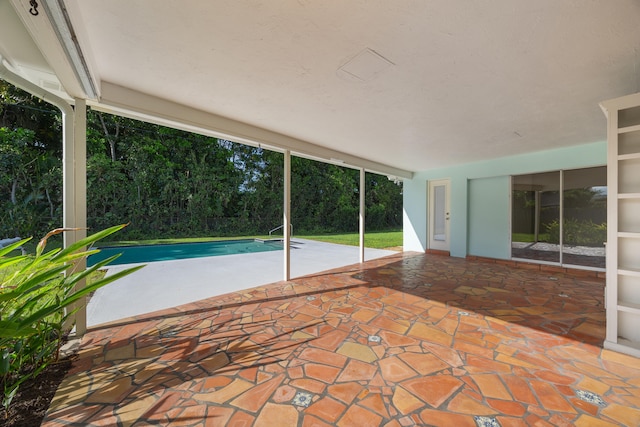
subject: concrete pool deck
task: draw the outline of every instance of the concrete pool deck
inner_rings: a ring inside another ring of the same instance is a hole
[[[248,254],[231,255],[168,261],[150,262],[142,269],[130,275],[120,279],[95,292],[87,305],[87,325],[90,327],[128,317],[135,316],[270,283],[281,281],[283,277],[283,251],[273,251]],[[352,264],[359,263],[359,247],[340,245],[294,238],[291,247],[291,277],[295,278]],[[365,248],[365,258],[367,261],[398,253],[393,251]],[[111,274],[129,267],[126,265],[109,267],[107,274]]]

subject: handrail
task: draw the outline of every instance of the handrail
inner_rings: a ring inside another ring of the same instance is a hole
[[[269,231],[269,236],[271,236],[273,232],[283,228],[284,226],[285,225],[281,225]],[[293,235],[293,226],[294,225],[290,224],[290,234]]]

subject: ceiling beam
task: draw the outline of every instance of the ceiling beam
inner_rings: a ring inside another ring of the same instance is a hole
[[[326,148],[312,143],[214,114],[146,94],[118,85],[102,81],[101,86],[101,97],[99,101],[88,101],[92,108],[109,113],[223,139],[282,152],[289,150],[293,154],[354,168],[363,168],[367,171],[397,178],[412,179],[413,172],[393,167],[342,152]]]

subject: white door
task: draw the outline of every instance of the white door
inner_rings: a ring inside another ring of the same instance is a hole
[[[450,202],[449,191],[450,183],[448,179],[429,181],[428,190],[428,199],[429,213],[428,217],[429,225],[429,249],[449,251],[450,245],[450,241],[449,237],[450,231]]]

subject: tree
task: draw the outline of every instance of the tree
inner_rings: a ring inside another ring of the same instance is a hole
[[[115,223],[131,223],[118,237],[128,239],[214,235],[240,235],[265,234],[282,223],[283,209],[283,154],[279,153],[108,114],[88,109],[87,118],[87,222],[90,229],[103,229]],[[0,81],[0,95],[3,103],[0,118],[5,126],[0,142],[0,203],[3,234],[39,235],[61,224],[62,196],[60,119],[56,109]],[[359,194],[359,174],[356,170],[293,156],[292,161],[292,222],[297,233],[352,232],[358,230]],[[401,187],[383,177],[367,173],[366,178],[367,230],[400,227],[402,203]]]

